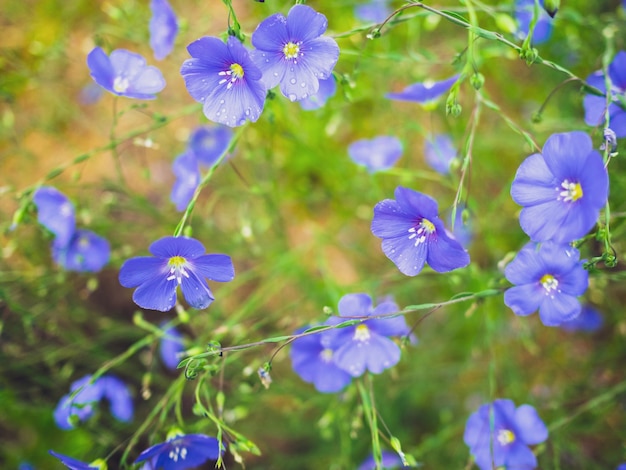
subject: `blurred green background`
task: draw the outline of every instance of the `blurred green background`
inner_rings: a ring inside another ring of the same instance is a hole
[[[551,133],[587,129],[598,146],[603,130],[585,127],[579,82],[567,83],[554,94],[537,124],[531,120],[549,94],[568,77],[549,67],[525,64],[508,46],[481,38],[474,43],[475,67],[486,79],[478,93],[467,80],[460,89],[461,116],[446,116],[444,102],[431,112],[414,103],[386,101],[384,95],[418,81],[446,79],[462,67],[469,32],[418,8],[409,9],[376,40],[366,38],[372,27],[355,20],[352,0],[306,2],[325,15],[342,51],[336,69],[338,92],[321,110],[307,112],[278,94],[267,102],[260,121],[243,129],[233,160],[219,167],[196,205],[190,225],[209,252],[230,254],[237,273],[233,283],[213,285],[216,301],[206,311],[189,311],[182,327],[189,349],[203,350],[210,340],[229,346],[292,333],[297,327],[325,320],[324,306],[334,310],[344,293],[365,292],[377,297],[392,295],[400,306],[449,300],[454,294],[507,286],[501,267],[528,240],[517,223],[518,208],[509,197],[510,184],[521,161],[535,151],[519,131],[524,130],[540,148]],[[57,430],[51,412],[72,382],[124,353],[148,333],[134,317],[138,309],[117,279],[118,268],[127,258],[146,254],[150,242],[172,233],[181,217],[168,198],[174,179],[170,167],[196,126],[208,123],[187,92],[179,72],[188,43],[204,35],[223,35],[228,25],[228,8],[220,1],[170,1],[182,24],[173,54],[156,63],[148,44],[149,1],[111,1],[7,0],[0,8],[0,221],[3,230],[0,285],[0,467],[10,469],[28,461],[38,469],[61,468],[47,452],[49,448],[86,461],[109,457],[109,469],[115,468],[130,439],[173,383],[180,384],[181,423],[172,410],[149,423],[130,453],[129,462],[152,443],[162,441],[171,425],[215,436],[212,421],[192,414],[195,383],[165,370],[158,360],[156,339],[110,369],[131,386],[136,408],[134,422],[125,425],[112,420],[104,404],[95,417],[72,432]],[[626,458],[626,334],[624,272],[621,263],[613,270],[598,264],[585,299],[604,314],[604,327],[596,334],[572,333],[543,326],[536,315],[519,319],[497,297],[445,307],[424,318],[420,312],[406,316],[420,343],[404,347],[400,365],[372,379],[381,421],[425,469],[471,468],[463,434],[466,418],[482,404],[499,397],[534,405],[550,429],[549,440],[537,449],[540,469],[611,469]],[[226,422],[258,445],[262,454],[241,453],[248,469],[353,469],[372,450],[369,432],[355,386],[340,394],[320,394],[293,373],[286,348],[273,361],[271,388],[265,390],[255,372],[272,356],[274,345],[226,354],[215,362],[220,372],[202,381],[202,390],[213,399],[223,389]],[[473,231],[470,267],[443,276],[428,270],[413,278],[404,277],[384,255],[370,229],[373,206],[401,185],[435,196],[443,214],[453,204],[461,172],[442,177],[426,166],[422,149],[426,135],[449,132],[463,155],[472,154],[464,189]],[[626,49],[626,16],[618,1],[563,1],[551,41],[538,47],[540,55],[584,78],[599,67],[608,43],[615,51]],[[66,170],[47,182],[68,195],[76,205],[78,224],[108,238],[112,247],[112,262],[98,275],[67,274],[51,262],[48,236],[38,224],[29,193],[60,165]],[[113,130],[114,96],[105,93],[96,104],[81,104],[81,89],[92,84],[85,57],[95,45],[138,51],[163,72],[168,85],[154,102],[117,98],[118,124]],[[349,159],[346,147],[356,139],[395,134],[404,143],[404,154],[394,169],[372,176]],[[621,155],[610,163],[613,246],[621,262],[624,249],[626,165]],[[247,39],[259,22],[273,13],[287,13],[292,2],[234,0],[234,7]],[[473,3],[481,26],[519,43],[504,27],[513,2]],[[117,147],[123,178],[118,176],[113,155],[102,146],[139,131]],[[155,325],[177,315],[146,311],[142,319]],[[582,249],[585,258],[601,255],[602,245],[588,242]],[[27,209],[20,224],[10,231],[13,213],[21,207]],[[466,12],[461,2],[443,2],[431,6]],[[610,41],[605,38],[607,24],[616,32]],[[85,162],[67,163],[88,152]],[[227,456],[228,469],[237,465]]]

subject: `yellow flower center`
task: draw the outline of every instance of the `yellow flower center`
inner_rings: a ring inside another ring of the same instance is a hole
[[[297,58],[300,50],[299,44],[294,43],[292,42],[288,42],[283,48],[283,52],[286,59],[292,59]]]
[[[545,274],[545,275],[541,277],[540,282],[546,291],[547,294],[551,294],[554,291],[558,290],[558,286],[559,284],[558,280],[554,278],[555,277],[549,274]]]
[[[365,341],[369,340],[371,335],[368,328],[365,324],[361,324],[356,327],[353,339],[357,341]]]
[[[244,76],[244,72],[243,68],[240,64],[236,63],[232,63],[230,67],[230,70],[235,78],[241,78]]]
[[[415,239],[415,247],[422,243],[426,240],[426,236],[431,234],[436,231],[435,225],[429,220],[424,218],[419,223],[416,227],[412,227],[407,231],[412,234],[409,235],[409,239]]]
[[[78,245],[83,249],[87,249],[90,245],[90,242],[88,237],[80,237],[78,241]]]
[[[583,191],[581,185],[577,182],[575,183],[565,179],[561,184],[560,188],[556,188],[559,193],[558,200],[562,200],[566,202],[574,202],[583,197]]]
[[[114,91],[118,93],[125,93],[129,87],[130,85],[129,80],[126,78],[121,77],[117,76],[119,77],[115,77],[114,81],[113,86]]]
[[[176,279],[178,284],[182,284],[182,277],[190,278],[186,269],[187,261],[184,257],[179,256],[175,256],[168,259],[169,273],[170,274],[167,278],[168,281]]]
[[[512,431],[505,429],[501,429],[498,433],[497,438],[498,442],[503,446],[507,445],[515,441],[515,435]]]
[[[329,348],[326,348],[321,351],[320,356],[323,361],[327,363],[331,362],[333,355],[333,350]]]

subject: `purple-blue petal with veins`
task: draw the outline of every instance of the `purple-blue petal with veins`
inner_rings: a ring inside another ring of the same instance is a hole
[[[167,260],[151,257],[137,257],[126,260],[120,269],[119,276],[119,282],[124,287],[131,288],[136,287],[152,279],[160,273],[162,276],[166,277],[169,270],[167,264]]]
[[[317,12],[312,8],[305,5],[299,4],[293,6],[288,13],[286,25],[289,36],[289,40],[302,42],[304,43],[315,39],[325,33],[328,23],[326,17],[322,14]]]
[[[37,207],[38,213],[38,222],[55,235],[55,241],[62,247],[66,246],[70,241],[75,230],[75,212],[74,207],[70,200],[62,193],[53,187],[42,186],[36,190],[33,196],[33,201]]]
[[[207,278],[212,281],[227,282],[233,280],[235,274],[233,264],[230,256],[219,254],[210,254],[197,257],[190,261],[191,269],[201,277],[203,278]]]
[[[537,153],[526,158],[519,167],[512,184],[510,192],[512,198],[518,205],[525,206],[530,206],[555,201],[558,196],[557,189],[562,181],[558,181],[548,168],[542,155]]]
[[[544,290],[538,282],[534,284],[525,284],[512,287],[506,290],[504,294],[504,303],[517,315],[522,316],[526,316],[530,315],[538,310],[543,300]]]
[[[150,46],[154,52],[154,56],[157,60],[161,60],[171,53],[178,30],[177,18],[171,6],[167,0],[151,0],[150,7],[152,14],[149,25],[150,37]]]
[[[149,250],[155,256],[163,258],[170,258],[178,256],[183,258],[190,259],[203,255],[206,251],[202,243],[195,239],[187,237],[170,237],[164,237],[154,242],[150,245]]]
[[[553,296],[545,296],[543,299],[539,308],[539,315],[543,324],[547,326],[558,326],[562,323],[573,319],[580,314],[581,308],[579,301],[575,297],[562,293],[558,293]]]
[[[428,250],[427,243],[419,243],[416,247],[414,239],[409,239],[408,232],[405,236],[383,239],[382,244],[383,251],[388,258],[393,261],[401,272],[408,276],[415,276],[422,270],[426,261]]]
[[[588,134],[580,131],[573,131],[571,132],[552,134],[547,140],[542,149],[542,154],[546,164],[550,172],[557,180],[559,184],[567,179],[571,182],[573,178],[578,178],[584,171],[586,162],[589,155],[593,149],[593,145],[591,139]]]
[[[372,300],[370,296],[366,294],[360,293],[358,294],[348,294],[343,296],[338,303],[338,310],[341,317],[364,317],[370,315],[372,307]]]
[[[139,306],[146,309],[156,310],[165,312],[171,310],[177,302],[176,290],[177,284],[176,280],[167,281],[167,274],[156,276],[140,285],[133,293],[133,301]]]
[[[371,231],[376,237],[385,238],[408,237],[409,229],[413,228],[417,220],[417,217],[402,210],[397,201],[389,199],[386,199],[376,204],[374,208],[374,216],[371,225]]]
[[[610,77],[613,87],[615,87],[622,92],[626,92],[626,51],[619,51],[614,57],[608,68],[609,77]]]
[[[425,218],[430,220],[438,217],[438,204],[434,199],[427,195],[404,187],[399,186],[394,190],[394,195],[400,207],[404,213],[409,214],[415,217]]]
[[[436,226],[436,236],[430,237],[428,242],[427,262],[432,269],[438,272],[447,272],[467,266],[470,262],[470,257],[466,250],[461,246],[459,242],[447,236],[442,223],[437,219],[430,221]]]
[[[214,299],[211,291],[205,279],[199,277],[191,268],[188,272],[188,277],[183,275],[182,279],[181,290],[188,304],[192,307],[198,309],[203,309],[208,307]]]
[[[87,63],[91,76],[96,83],[110,92],[114,93],[113,87],[114,77],[114,70],[110,60],[102,48],[96,47],[87,55]]]
[[[515,411],[515,423],[518,431],[518,435],[525,444],[530,445],[538,444],[545,441],[548,437],[548,429],[539,416],[535,408],[529,405],[520,405]]]

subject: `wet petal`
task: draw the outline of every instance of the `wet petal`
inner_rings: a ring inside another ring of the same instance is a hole
[[[133,294],[133,301],[139,306],[146,309],[156,310],[165,312],[171,310],[176,303],[176,281],[168,281],[165,275],[163,275],[149,280],[138,287]]]

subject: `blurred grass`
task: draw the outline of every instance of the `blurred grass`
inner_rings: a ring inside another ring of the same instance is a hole
[[[373,205],[402,184],[436,197],[443,214],[453,203],[459,176],[443,177],[426,168],[422,154],[423,140],[430,132],[449,132],[463,150],[478,101],[468,82],[461,87],[462,116],[446,117],[442,103],[432,114],[411,103],[385,101],[383,95],[417,81],[446,78],[455,72],[454,59],[467,45],[467,31],[412,10],[416,17],[383,30],[382,37],[369,41],[366,30],[343,35],[359,26],[352,16],[353,1],[310,3],[325,14],[343,52],[335,70],[339,80],[338,93],[321,111],[305,112],[279,95],[268,102],[260,121],[245,128],[232,161],[219,168],[194,209],[190,227],[211,253],[229,253],[238,272],[233,283],[213,285],[216,301],[207,311],[190,312],[190,322],[182,327],[191,345],[203,350],[209,340],[232,346],[289,333],[301,326],[325,320],[324,306],[335,309],[342,294],[364,291],[377,297],[392,294],[401,306],[447,300],[457,293],[507,286],[497,264],[527,241],[517,222],[518,207],[509,199],[509,187],[519,163],[535,150],[503,120],[502,112],[540,146],[551,133],[585,128],[578,84],[565,85],[550,101],[539,124],[530,119],[564,76],[546,67],[526,65],[501,44],[476,41],[476,65],[487,80],[481,93],[499,106],[501,113],[481,107],[466,195],[474,230],[471,267],[443,276],[427,270],[415,278],[403,277],[384,256],[369,229]],[[227,28],[227,11],[221,2],[171,2],[183,22],[173,55],[156,64],[147,45],[148,2],[7,1],[0,21],[0,139],[2,228],[7,229],[22,193],[59,165],[110,141],[114,97],[105,94],[96,105],[79,104],[79,91],[91,82],[84,58],[96,43],[108,50],[123,47],[141,53],[164,72],[168,85],[157,100],[136,108],[131,100],[117,99],[117,110],[124,112],[114,133],[118,138],[138,128],[156,128],[140,137],[153,139],[154,149],[126,142],[119,146],[124,181],[118,180],[110,151],[99,152],[50,181],[77,204],[79,224],[107,237],[114,250],[109,268],[96,275],[65,274],[50,262],[49,237],[37,226],[34,208],[14,231],[3,231],[0,276],[0,467],[11,468],[26,460],[41,468],[52,468],[48,448],[88,461],[112,455],[109,466],[113,470],[129,439],[177,377],[160,366],[155,344],[111,371],[131,384],[137,409],[134,422],[126,426],[111,419],[104,404],[96,417],[75,431],[57,431],[51,411],[74,379],[95,371],[146,334],[133,321],[132,292],[118,285],[117,270],[126,258],[145,254],[151,241],[172,233],[180,217],[168,200],[173,178],[169,167],[195,126],[207,123],[197,106],[156,130],[159,119],[192,104],[178,72],[188,43],[203,35],[219,35]],[[498,298],[446,307],[419,321],[420,313],[406,316],[421,342],[404,348],[400,365],[373,380],[380,419],[426,469],[465,468],[469,453],[462,440],[466,418],[482,403],[500,397],[534,405],[549,426],[575,414],[580,407],[613,389],[625,379],[626,337],[624,274],[620,266],[594,274],[587,297],[604,313],[605,327],[595,335],[571,334],[541,325],[537,317],[517,318]],[[293,373],[286,348],[273,361],[271,389],[263,390],[255,371],[272,355],[272,345],[225,355],[223,372],[210,380],[212,398],[221,385],[226,395],[225,420],[261,448],[262,456],[244,455],[248,468],[353,468],[371,451],[369,432],[355,388],[338,395],[320,395]],[[556,428],[538,454],[541,469],[613,468],[626,457],[625,394],[621,392]],[[584,77],[601,66],[603,24],[614,22],[623,32],[625,12],[615,13],[618,2],[571,1],[558,14],[553,40],[539,47],[540,54]],[[346,148],[352,141],[381,134],[398,135],[406,149],[395,170],[371,176],[348,160]],[[174,411],[154,422],[131,453],[133,460],[146,445],[164,439],[170,425],[181,425],[186,432],[216,433],[210,421],[192,415],[194,383],[187,383],[180,403],[184,423],[177,423]],[[624,161],[618,157],[610,165],[613,244],[620,259],[624,248]],[[277,11],[288,12],[289,1],[234,4],[248,38],[260,20]],[[144,311],[143,318],[155,324],[173,316]],[[480,14],[481,27],[497,30],[493,16]],[[626,49],[623,33],[615,36],[615,50]],[[592,244],[585,257],[598,256],[601,247]],[[510,11],[508,4],[497,3],[498,12]],[[148,399],[141,382],[150,379]],[[597,143],[602,131],[591,132]]]

